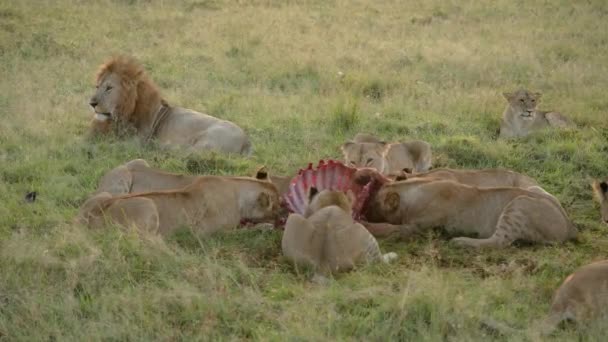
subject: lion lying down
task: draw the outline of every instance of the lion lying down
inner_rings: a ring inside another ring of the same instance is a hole
[[[173,189],[180,189],[194,182],[199,176],[166,172],[161,170],[150,167],[148,163],[142,159],[134,159],[113,169],[107,173],[100,179],[96,193],[106,192],[115,195]],[[290,177],[268,175],[267,170],[263,167],[256,172],[254,176],[256,179],[269,180],[274,184],[281,195],[288,191]]]
[[[95,113],[91,129],[92,134],[106,133],[119,126],[134,128],[138,135],[146,141],[154,137],[164,144],[188,147],[198,150],[216,150],[222,152],[249,155],[253,152],[250,140],[244,131],[234,123],[188,109],[169,106],[162,98],[155,84],[149,79],[141,65],[132,58],[122,56],[111,59],[102,65],[96,77],[96,91],[89,101]]]
[[[431,146],[426,142],[417,140],[401,143],[387,143],[374,136],[363,133],[358,133],[352,141],[345,142],[341,147],[345,160],[345,164],[355,167],[370,167],[375,169],[385,175],[396,173],[405,168],[417,172],[423,172],[428,170],[431,166],[432,157]]]
[[[456,169],[443,168],[439,169],[435,169],[425,172],[412,174],[403,169],[401,173],[394,175],[388,175],[398,181],[415,178],[418,179],[428,179],[432,178],[446,180],[452,180],[464,184],[480,187],[517,187],[527,189],[533,187],[538,187],[538,183],[533,178],[510,170],[502,169],[483,169],[479,170],[471,169]]]
[[[368,229],[377,236],[400,232],[403,237],[408,237],[423,230],[441,226],[450,233],[476,234],[479,238],[458,237],[452,240],[458,245],[473,247],[506,247],[516,240],[545,243],[561,242],[576,237],[577,231],[557,199],[538,187],[533,191],[510,187],[481,188],[446,180],[413,178],[409,180],[384,183],[370,201],[366,215],[371,222],[389,222],[367,224]],[[360,170],[354,178],[370,178],[370,170]]]
[[[292,214],[288,217],[282,240],[282,247],[283,253],[288,259],[297,264],[311,266],[315,269],[315,279],[320,280],[332,273],[349,270],[362,263],[377,261],[388,262],[396,257],[396,253],[381,254],[377,241],[363,226],[352,219],[351,212],[351,201],[343,192],[324,190],[319,193],[314,187],[309,190],[309,203],[304,216],[297,214]]]
[[[220,230],[237,227],[242,220],[257,222],[268,222],[277,218],[280,206],[280,200],[275,186],[266,180],[242,177],[198,176],[193,183],[182,189],[139,193],[113,197],[109,192],[102,192],[87,200],[80,209],[78,220],[92,228],[100,228],[108,221],[127,227],[134,226],[139,229],[167,235],[182,226],[191,226],[202,233],[210,233]]]

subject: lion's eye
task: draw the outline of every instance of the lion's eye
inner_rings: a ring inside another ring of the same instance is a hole
[[[107,86],[106,89],[106,91],[109,91],[113,89],[113,87],[111,86]]]
[[[354,161],[350,161],[350,164],[355,165],[356,165],[356,162]]]
[[[530,100],[533,102],[531,103],[535,103],[535,99]]]
[[[524,99],[520,99],[520,102],[523,103],[525,102]]]
[[[372,158],[368,158],[366,164],[367,165],[368,165],[374,160]]]

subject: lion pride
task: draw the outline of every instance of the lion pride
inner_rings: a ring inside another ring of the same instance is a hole
[[[214,150],[222,152],[248,155],[252,154],[252,146],[248,136],[241,128],[234,123],[188,109],[171,106],[162,98],[154,82],[148,77],[143,68],[134,58],[123,56],[113,58],[101,65],[96,77],[96,91],[89,102],[95,113],[91,127],[91,134],[100,134],[107,133],[114,128],[123,126],[134,130],[145,141],[154,138],[166,145],[175,145],[192,148],[196,150]]]

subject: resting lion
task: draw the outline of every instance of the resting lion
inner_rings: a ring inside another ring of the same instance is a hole
[[[388,262],[396,257],[396,253],[381,254],[377,241],[363,226],[353,220],[351,214],[352,209],[351,201],[343,192],[324,190],[319,193],[313,186],[309,193],[309,203],[304,216],[297,214],[292,214],[288,217],[282,240],[282,252],[288,259],[297,264],[311,266],[315,269],[315,280],[323,280],[325,276],[337,272],[350,270],[360,263],[379,261]]]
[[[108,172],[100,179],[96,193],[106,192],[115,195],[173,189],[180,189],[194,182],[200,176],[172,173],[150,167],[148,163],[142,159],[134,159],[113,169]],[[281,196],[287,191],[291,178],[282,176],[277,176],[269,175],[265,168],[260,168],[253,177],[264,180],[269,179],[277,188]]]
[[[104,226],[107,220],[126,227],[134,225],[138,229],[167,235],[179,227],[188,225],[203,233],[208,233],[236,227],[244,220],[255,222],[267,222],[277,218],[280,207],[280,200],[275,186],[266,180],[242,177],[200,176],[194,182],[181,189],[139,193],[113,197],[108,191],[100,193],[87,200],[80,209],[78,220],[92,228],[99,228]]]
[[[592,185],[596,198],[600,204],[601,221],[608,225],[608,181],[594,181]]]
[[[192,110],[170,106],[162,98],[155,84],[146,74],[142,66],[132,58],[121,56],[109,60],[100,67],[96,77],[96,91],[89,101],[95,113],[91,129],[93,134],[106,133],[114,127],[125,127],[134,128],[138,135],[146,141],[152,138],[156,138],[163,144],[184,146],[199,150],[216,150],[222,152],[248,155],[252,154],[252,147],[249,139],[245,132],[234,123],[196,112]]]
[[[526,189],[532,187],[538,186],[538,183],[530,177],[510,170],[502,169],[483,169],[479,170],[471,169],[456,169],[440,168],[421,173],[411,174],[404,170],[400,173],[396,175],[388,175],[398,181],[415,178],[418,179],[434,179],[451,180],[468,185],[480,187],[517,187]]]
[[[403,237],[408,237],[418,232],[435,227],[441,226],[450,233],[476,234],[479,238],[458,237],[452,240],[460,246],[479,247],[506,247],[516,240],[544,243],[562,242],[576,237],[577,230],[555,197],[543,191],[529,191],[524,189],[508,187],[488,188],[474,187],[448,180],[422,179],[415,178],[410,180],[384,183],[370,201],[366,215],[371,222],[389,222],[367,224],[368,229],[377,236],[400,232]],[[355,177],[370,177],[365,175]]]
[[[416,172],[423,172],[428,170],[431,166],[431,162],[432,154],[430,145],[426,142],[417,140],[403,143],[386,143],[371,135],[368,134],[358,133],[352,141],[345,142],[341,147],[347,165],[358,167],[369,167],[374,168],[386,175],[398,172],[406,168]]]
[[[504,93],[503,95],[509,103],[503,114],[499,136],[502,138],[521,137],[525,136],[535,131],[548,127],[566,128],[575,126],[568,118],[557,112],[552,112],[538,111],[536,108],[542,93],[532,93],[527,90],[521,89],[511,93]]]

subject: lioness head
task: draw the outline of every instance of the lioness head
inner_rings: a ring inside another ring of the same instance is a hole
[[[601,212],[601,218],[604,223],[608,224],[608,181],[593,181],[592,185],[596,198],[600,204]]]
[[[322,190],[320,193],[315,187],[311,187],[308,192],[309,201],[304,216],[308,217],[323,208],[334,205],[339,207],[349,214],[352,212],[353,195],[350,191],[348,195],[341,191]]]
[[[510,107],[517,113],[518,113],[520,118],[524,120],[531,120],[535,119],[536,111],[536,107],[539,100],[541,96],[541,93],[537,92],[532,93],[525,89],[521,89],[514,92],[506,93],[502,93],[508,102]]]
[[[345,164],[355,167],[370,167],[382,172],[384,168],[385,162],[383,155],[385,150],[389,145],[385,142],[366,142],[362,143],[350,141],[343,144],[341,147],[345,160]]]
[[[96,121],[119,120],[130,121],[139,114],[143,113],[156,112],[157,108],[152,108],[159,106],[160,98],[159,92],[154,84],[147,76],[143,68],[135,59],[129,57],[121,56],[110,59],[101,66],[96,76],[96,90],[94,95],[90,99],[89,103],[95,113],[95,117]]]
[[[280,212],[280,198],[276,187],[267,180],[257,180],[251,179],[248,185],[242,183],[241,195],[239,201],[239,206],[242,218],[254,222],[268,222],[277,218]]]

